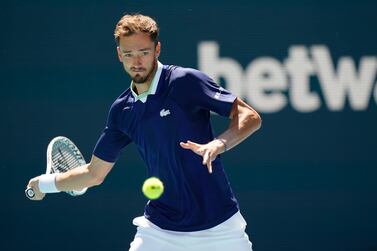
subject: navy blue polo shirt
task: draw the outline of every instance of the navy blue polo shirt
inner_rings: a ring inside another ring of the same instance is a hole
[[[237,97],[218,85],[210,78],[198,70],[159,63],[158,69],[147,95],[137,96],[130,87],[116,99],[109,112],[107,124],[95,147],[93,154],[104,161],[115,162],[123,148],[133,141],[146,165],[148,176],[156,176],[164,183],[165,191],[159,199],[148,201],[144,214],[151,222],[163,229],[177,231],[196,231],[211,228],[225,221],[238,211],[238,204],[232,191],[219,156],[212,162],[213,174],[208,173],[207,166],[202,164],[202,157],[189,150],[182,148],[179,143],[189,140],[196,143],[205,144],[214,139],[214,135],[210,121],[210,110],[222,116],[229,117],[233,103]]]

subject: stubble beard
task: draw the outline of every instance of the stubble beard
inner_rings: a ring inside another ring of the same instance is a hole
[[[157,64],[157,59],[154,59],[152,68],[151,69],[149,73],[145,76],[144,77],[139,75],[138,74],[133,77],[132,76],[132,81],[136,84],[143,84],[149,80],[152,76],[152,74],[153,74]]]

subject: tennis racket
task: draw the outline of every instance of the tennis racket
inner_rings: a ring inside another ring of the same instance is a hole
[[[87,164],[83,156],[75,144],[69,139],[63,136],[58,136],[51,140],[48,146],[47,151],[47,161],[46,174],[59,173],[63,173],[75,168]],[[76,196],[84,194],[88,188],[85,188],[79,191],[69,191],[65,192],[72,196]],[[25,192],[26,196],[30,199],[34,197],[35,193],[32,188],[28,187]]]

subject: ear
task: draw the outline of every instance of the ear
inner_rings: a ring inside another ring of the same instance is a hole
[[[123,62],[122,54],[119,46],[117,46],[117,52],[118,58],[120,62]]]
[[[159,41],[156,46],[156,57],[157,59],[160,55],[161,49],[161,44]]]

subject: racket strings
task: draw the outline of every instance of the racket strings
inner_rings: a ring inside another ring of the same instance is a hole
[[[78,150],[75,151],[68,146],[69,145],[62,143],[64,142],[58,142],[60,143],[53,147],[52,152],[52,167],[55,173],[56,172],[65,172],[69,170],[79,166],[82,165],[82,161],[80,162],[82,158],[81,154],[79,154]]]

